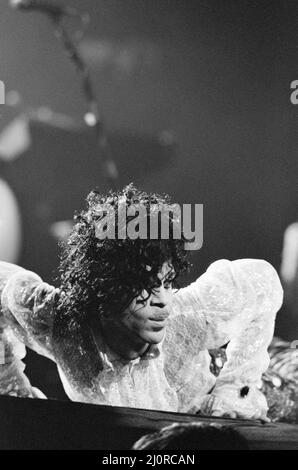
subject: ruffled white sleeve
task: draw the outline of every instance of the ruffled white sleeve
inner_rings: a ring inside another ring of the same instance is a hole
[[[267,368],[269,364],[269,356],[267,350],[273,336],[276,313],[282,305],[283,293],[279,278],[274,268],[264,260],[243,259],[235,261],[220,260],[212,264],[206,272],[198,280],[179,292],[179,302],[192,305],[197,310],[199,327],[204,317],[206,332],[203,345],[207,349],[213,349],[227,344],[227,361],[217,379],[211,394],[207,395],[201,403],[201,412],[218,416],[226,414],[233,417],[254,418],[265,418],[267,410],[266,399],[258,389],[262,374]]]
[[[25,345],[52,360],[51,334],[52,320],[51,305],[55,289],[42,281],[36,274],[8,263],[0,262],[0,290],[1,298],[0,321],[0,344],[2,353],[0,367],[0,393],[21,396],[44,397],[41,393],[31,385],[24,373],[25,364],[21,361],[26,355]]]

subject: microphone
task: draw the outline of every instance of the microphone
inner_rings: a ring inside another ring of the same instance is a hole
[[[77,16],[78,12],[73,8],[62,6],[54,2],[47,1],[33,0],[10,0],[10,6],[13,8],[26,11],[38,11],[49,15],[56,19],[62,16]]]

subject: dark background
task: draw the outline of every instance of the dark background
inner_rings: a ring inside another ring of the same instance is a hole
[[[107,130],[113,137],[115,157],[121,171],[119,186],[132,181],[145,190],[170,193],[176,203],[204,203],[204,244],[201,250],[192,254],[193,272],[184,282],[199,276],[211,262],[219,258],[235,259],[249,257],[266,259],[279,270],[284,229],[298,218],[298,161],[297,156],[298,108],[290,103],[290,83],[298,77],[298,5],[295,1],[240,0],[89,0],[82,2],[70,0],[66,4],[90,13],[91,23],[83,44],[83,51],[91,69]],[[24,247],[20,263],[39,272],[48,280],[53,279],[53,271],[58,262],[56,243],[48,234],[48,225],[54,221],[72,217],[73,210],[84,206],[85,194],[96,184],[104,190],[107,186],[101,175],[92,134],[87,128],[76,132],[67,132],[32,123],[33,146],[24,155],[3,170],[3,174],[13,187],[20,202],[24,221]],[[75,72],[53,35],[52,26],[47,17],[36,13],[23,13],[10,10],[5,0],[0,4],[0,77],[9,89],[18,89],[27,105],[36,107],[46,105],[59,112],[81,119],[85,110],[85,104]],[[277,333],[288,339],[297,339],[298,319],[284,308],[277,321]],[[171,131],[177,143],[173,152],[167,153],[158,143],[158,136],[164,131]]]

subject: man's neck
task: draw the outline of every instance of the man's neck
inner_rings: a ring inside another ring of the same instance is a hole
[[[149,344],[134,336],[126,329],[117,325],[111,320],[102,320],[98,321],[93,321],[92,328],[96,341],[100,342],[100,338],[102,338],[109,348],[118,355],[127,360],[133,360],[143,355],[148,348]]]

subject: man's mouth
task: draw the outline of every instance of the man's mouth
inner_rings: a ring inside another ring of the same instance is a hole
[[[159,322],[163,322],[169,317],[169,313],[167,312],[161,312],[157,314],[152,317],[149,318],[149,320]]]

